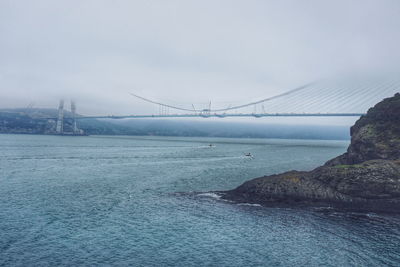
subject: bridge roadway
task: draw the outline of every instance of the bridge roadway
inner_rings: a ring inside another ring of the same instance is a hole
[[[198,114],[175,114],[153,115],[128,115],[116,116],[112,115],[106,116],[77,116],[76,119],[113,119],[136,118],[190,118],[199,117],[208,118],[213,117],[217,118],[232,117],[254,117],[258,118],[265,117],[359,117],[366,114],[364,113],[229,113],[225,114],[209,113],[202,113]]]

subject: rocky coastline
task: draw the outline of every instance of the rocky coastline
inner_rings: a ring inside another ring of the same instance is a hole
[[[267,206],[283,205],[315,206],[325,205],[343,209],[390,212],[400,212],[400,94],[398,93],[394,96],[383,100],[372,108],[351,127],[351,142],[346,153],[329,161],[324,165],[308,172],[304,171],[289,171],[284,173],[257,178],[246,182],[233,190],[222,192],[222,198],[237,202],[255,203]]]

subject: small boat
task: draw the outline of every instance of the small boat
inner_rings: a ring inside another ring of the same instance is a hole
[[[214,147],[214,145],[212,144],[207,145],[210,147]]]
[[[253,155],[250,153],[246,153],[245,156],[248,157],[253,158]]]

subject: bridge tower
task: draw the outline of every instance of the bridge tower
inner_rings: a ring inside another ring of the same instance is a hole
[[[61,134],[63,134],[63,128],[64,110],[64,101],[62,98],[59,103],[58,114],[58,118],[56,126],[56,133]]]
[[[72,123],[73,124],[72,127],[73,134],[77,134],[78,132],[77,124],[76,119],[76,106],[75,101],[71,100],[71,104],[72,120],[73,120]]]

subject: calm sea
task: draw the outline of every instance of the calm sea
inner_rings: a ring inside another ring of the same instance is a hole
[[[293,209],[269,208],[243,203],[236,204],[218,200],[214,195],[200,192],[230,189],[251,178],[293,169],[309,170],[344,152],[348,143],[343,141],[323,141],[256,139],[145,137],[119,137],[103,136],[81,137],[15,135],[0,135],[0,266],[297,266],[400,266],[400,216],[369,213],[343,213],[327,209]],[[252,160],[243,155],[249,152],[255,156]]]

